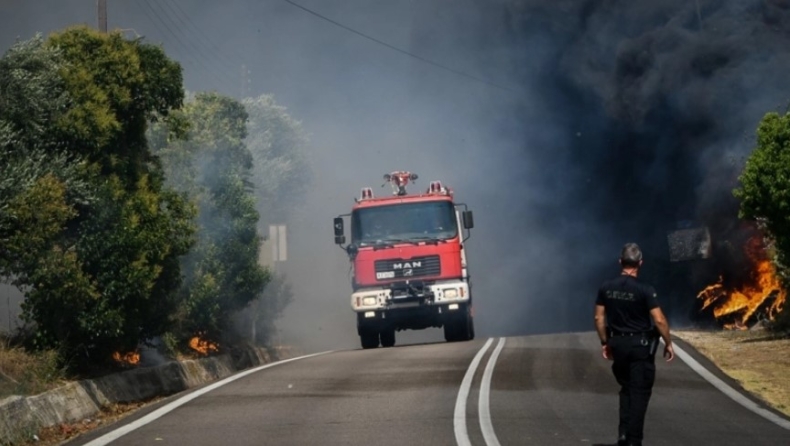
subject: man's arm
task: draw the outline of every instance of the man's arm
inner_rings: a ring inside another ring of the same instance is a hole
[[[671,340],[668,322],[660,307],[655,307],[650,312],[651,316],[662,338],[667,345],[671,345]]]
[[[612,357],[608,344],[607,345],[608,338],[606,330],[605,311],[605,305],[596,304],[595,311],[595,322],[596,330],[598,334],[601,341],[602,349],[602,357],[611,361]]]
[[[595,324],[596,330],[603,345],[608,339],[606,330],[605,317],[605,307],[602,305],[595,305]]]
[[[660,307],[656,307],[649,311],[652,318],[665,344],[664,358],[665,356],[670,362],[674,357],[674,350],[672,344],[668,322]]]

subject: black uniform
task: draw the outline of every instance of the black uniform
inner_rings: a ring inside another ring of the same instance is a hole
[[[625,435],[632,444],[640,445],[643,438],[644,419],[655,378],[655,354],[658,344],[658,337],[649,311],[659,306],[654,288],[629,275],[622,275],[617,278],[605,282],[599,290],[596,303],[605,307],[608,342],[614,360],[612,368],[615,377],[620,385],[619,430],[621,437]]]

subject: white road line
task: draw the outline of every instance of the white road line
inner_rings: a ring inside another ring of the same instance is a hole
[[[724,394],[747,409],[778,425],[783,428],[790,430],[790,421],[779,416],[770,411],[765,409],[739,392],[709,371],[682,349],[677,343],[673,343],[675,352],[678,358],[685,362],[688,366]]]
[[[268,368],[299,360],[326,354],[331,353],[331,351],[327,351],[279,361],[254,368],[229,377],[193,392],[165,405],[160,408],[137,420],[112,431],[90,442],[85,444],[85,446],[103,446],[157,419],[196,398],[224,385],[249,375]]]
[[[506,339],[501,337],[499,342],[489,358],[482,379],[479,396],[478,407],[478,413],[481,430],[487,446],[500,446],[500,444],[494,430],[491,419],[489,403],[490,397],[490,389],[494,368],[499,355],[505,345]]]
[[[468,435],[466,420],[466,411],[467,401],[470,391],[473,379],[479,364],[486,351],[492,343],[494,339],[490,338],[478,352],[470,364],[462,381],[456,401],[454,413],[454,429],[456,441],[459,446],[471,446],[471,442]]]

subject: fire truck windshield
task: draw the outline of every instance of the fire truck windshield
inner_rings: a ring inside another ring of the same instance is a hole
[[[439,241],[455,238],[458,231],[455,212],[452,203],[448,201],[438,201],[436,202],[426,202],[389,205],[359,209],[353,212],[351,220],[352,226],[352,243],[362,246],[385,244],[400,242]]]

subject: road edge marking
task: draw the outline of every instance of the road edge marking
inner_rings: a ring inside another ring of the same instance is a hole
[[[503,336],[499,341],[488,360],[482,379],[479,395],[478,408],[478,415],[480,426],[486,445],[491,446],[501,446],[493,428],[490,411],[490,389],[494,368],[499,355],[504,347],[506,340]]]
[[[693,370],[712,385],[727,396],[745,408],[785,429],[790,430],[790,421],[781,417],[762,407],[722,380],[709,371],[680,347],[677,343],[673,343],[676,355]]]
[[[113,430],[96,439],[84,444],[84,446],[104,446],[117,439],[141,427],[154,421],[164,415],[189,402],[203,395],[224,385],[252,374],[265,369],[300,360],[331,353],[334,351],[326,351],[284,360],[278,361],[241,372],[199,389],[165,405],[156,410],[130,423]]]
[[[463,378],[457,397],[454,412],[454,430],[456,442],[460,446],[471,446],[471,442],[468,435],[466,420],[466,412],[467,402],[474,376],[481,360],[484,355],[493,341],[493,338],[489,338],[472,360]]]

